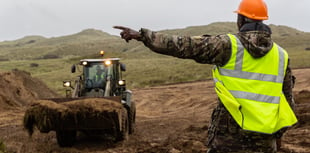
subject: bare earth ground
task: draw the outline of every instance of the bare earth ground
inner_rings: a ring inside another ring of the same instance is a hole
[[[88,138],[80,135],[76,144],[70,148],[61,148],[57,145],[55,132],[51,132],[47,134],[43,134],[36,131],[33,136],[29,138],[26,131],[23,129],[22,124],[23,117],[26,107],[17,106],[13,108],[2,107],[2,102],[0,108],[0,142],[3,141],[8,152],[29,153],[61,153],[72,152],[111,153],[120,153],[118,152],[133,153],[137,152],[144,153],[177,153],[206,152],[207,148],[204,146],[207,136],[207,129],[212,111],[216,104],[216,95],[213,89],[213,83],[210,79],[209,81],[198,82],[170,85],[133,90],[134,97],[137,107],[136,132],[130,136],[128,141],[116,143],[112,143],[109,139],[95,138]],[[294,90],[296,97],[296,107],[297,115],[300,119],[299,123],[289,130],[284,136],[282,144],[283,148],[280,152],[310,152],[310,100],[310,69],[299,69],[294,71],[294,75],[298,78]],[[0,88],[0,96],[3,90],[12,90],[7,88]]]

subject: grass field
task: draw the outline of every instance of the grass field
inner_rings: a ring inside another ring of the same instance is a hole
[[[119,38],[97,30],[89,29],[76,34],[55,38],[46,38],[38,36],[30,36],[19,40],[7,42],[0,42],[0,71],[2,72],[17,69],[30,72],[33,76],[41,79],[51,88],[63,95],[65,90],[62,86],[62,81],[67,80],[74,80],[79,74],[71,74],[70,69],[73,64],[84,58],[99,58],[95,55],[102,49],[107,52],[106,57],[120,57],[127,66],[127,70],[124,75],[126,79],[129,88],[140,88],[164,84],[184,82],[209,79],[211,78],[211,65],[199,64],[192,60],[186,60],[157,54],[150,51],[140,43],[134,41],[127,43]],[[291,61],[291,66],[295,68],[310,67],[310,51],[305,51],[305,48],[310,47],[310,34],[287,27],[283,26],[270,25],[274,32],[273,36],[274,40],[288,51]],[[209,34],[218,34],[230,32],[233,33],[236,31],[235,23],[216,23],[206,26],[199,26],[182,29],[172,30],[165,30],[165,32],[172,34],[192,35]],[[45,58],[47,55],[57,55],[56,59]],[[30,66],[34,64],[38,67]]]
[[[127,84],[130,89],[135,88],[140,88],[159,85],[164,84],[184,82],[211,79],[211,70],[212,66],[205,64],[199,64],[192,60],[187,60],[164,56],[159,55],[159,56],[151,58],[123,58],[122,62],[126,64],[127,70],[124,74],[124,76],[127,80]],[[9,71],[12,69],[17,69],[26,71],[30,72],[33,76],[41,79],[51,88],[63,95],[65,90],[62,86],[62,81],[67,80],[74,80],[78,76],[78,72],[73,74],[70,71],[72,64],[77,63],[79,59],[72,60],[66,59],[49,59],[45,60],[24,60],[10,61],[0,62],[1,71]],[[290,53],[292,68],[310,67],[310,52],[294,52]],[[37,67],[30,67],[31,63],[36,63],[40,65]]]

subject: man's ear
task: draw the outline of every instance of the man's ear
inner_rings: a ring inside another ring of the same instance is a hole
[[[242,29],[241,28],[245,23],[245,17],[239,14],[238,13],[237,22],[238,30]]]

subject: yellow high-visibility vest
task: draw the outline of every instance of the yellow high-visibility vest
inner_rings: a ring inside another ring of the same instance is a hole
[[[103,72],[102,74],[98,75],[97,73],[95,76],[95,81],[104,80],[104,76],[105,76]]]
[[[275,133],[282,128],[291,126],[297,122],[297,118],[288,103],[282,91],[283,83],[288,62],[288,56],[285,50],[276,44],[274,43],[272,48],[265,56],[258,58],[252,57],[244,47],[238,38],[232,34],[228,34],[231,41],[232,54],[227,64],[221,67],[216,65],[213,70],[213,75],[215,82],[215,89],[219,98],[234,119],[242,129],[257,132],[269,134]]]

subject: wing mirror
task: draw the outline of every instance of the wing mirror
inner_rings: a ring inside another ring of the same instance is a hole
[[[122,63],[120,63],[121,72],[122,71],[126,71],[126,65]]]
[[[71,69],[71,73],[75,73],[76,71],[76,65],[74,65],[76,64],[72,65]]]

